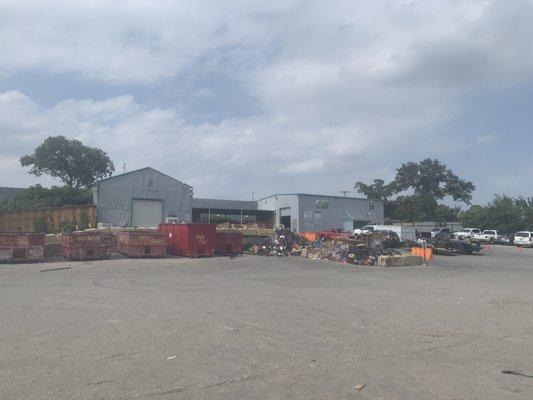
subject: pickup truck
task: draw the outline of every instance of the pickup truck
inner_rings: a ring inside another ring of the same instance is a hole
[[[485,242],[499,242],[500,238],[500,236],[496,230],[484,230],[483,232],[479,233],[474,233],[472,239],[477,240]]]
[[[434,237],[427,240],[427,243],[432,247],[433,247],[436,254],[443,254],[442,251],[443,251],[447,254],[453,253],[453,252],[461,254],[471,254],[474,252],[480,252],[482,249],[481,243],[478,241],[465,240],[453,239],[453,234],[447,233],[441,233]]]
[[[432,238],[433,238],[441,234],[450,234],[451,232],[450,228],[442,227],[438,228],[435,228],[431,230],[430,234]]]
[[[481,230],[478,228],[464,228],[460,231],[456,232],[454,232],[454,234],[456,238],[461,240],[470,239],[474,239],[474,235],[476,234],[480,234]]]

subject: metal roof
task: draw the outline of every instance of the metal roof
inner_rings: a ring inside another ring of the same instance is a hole
[[[188,186],[192,188],[191,186],[172,177],[155,169],[151,167],[145,167],[143,168],[142,168],[131,171],[117,175],[114,175],[110,177],[99,180],[98,183],[125,176],[130,174],[137,173],[141,171],[150,170],[165,176],[181,184]]]
[[[215,199],[197,198],[193,198],[192,208],[197,208],[224,209],[247,210],[257,210],[257,201],[233,200]]]
[[[277,193],[272,195],[264,197],[258,200],[258,201],[266,199],[277,196],[303,196],[324,197],[342,199],[363,200],[367,200],[377,202],[383,201],[381,200],[372,200],[362,197],[341,196],[329,195],[316,194],[304,193]]]

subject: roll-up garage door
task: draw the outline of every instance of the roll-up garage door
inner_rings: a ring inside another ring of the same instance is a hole
[[[156,227],[161,222],[163,222],[163,200],[132,199],[132,216],[131,225],[138,227]]]

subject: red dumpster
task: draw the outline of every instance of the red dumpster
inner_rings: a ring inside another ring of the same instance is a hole
[[[44,241],[45,235],[37,233],[0,233],[0,261],[36,261],[44,259]]]
[[[214,253],[216,238],[216,225],[212,224],[181,224],[163,223],[159,225],[159,231],[167,235],[168,244],[167,251],[171,254],[181,255],[191,257],[197,257],[201,256],[212,257]]]
[[[64,257],[70,260],[86,260],[107,258],[110,254],[111,242],[112,234],[108,233],[104,233],[97,231],[85,231],[81,232],[74,232],[70,234],[62,234],[62,251]]]
[[[118,233],[118,243],[117,248],[118,252],[126,256],[139,257],[165,257],[167,250],[167,234],[152,230],[143,230],[141,231],[122,231]]]
[[[242,243],[243,234],[240,232],[216,232],[216,236],[215,253],[222,255],[236,254],[243,253],[243,241]]]

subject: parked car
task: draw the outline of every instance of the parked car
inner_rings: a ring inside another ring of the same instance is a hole
[[[479,240],[483,242],[489,242],[491,243],[498,242],[500,238],[500,236],[496,230],[484,230],[483,232],[479,233],[474,233],[473,235],[473,239],[475,240]]]
[[[369,233],[375,230],[374,226],[368,225],[358,229],[354,229],[353,234],[354,235],[360,235],[365,233]]]
[[[480,234],[481,230],[478,228],[464,228],[460,231],[456,232],[454,232],[454,234],[456,238],[461,240],[468,239],[473,239],[474,234]]]
[[[452,233],[450,229],[451,228],[442,227],[438,228],[435,228],[430,231],[431,237],[435,237],[440,234],[448,234]]]
[[[504,235],[501,235],[495,243],[505,245],[513,245],[514,243],[514,235],[512,234],[508,234]]]
[[[533,233],[529,231],[520,231],[515,234],[514,239],[514,245],[520,247],[532,247],[533,245]]]

